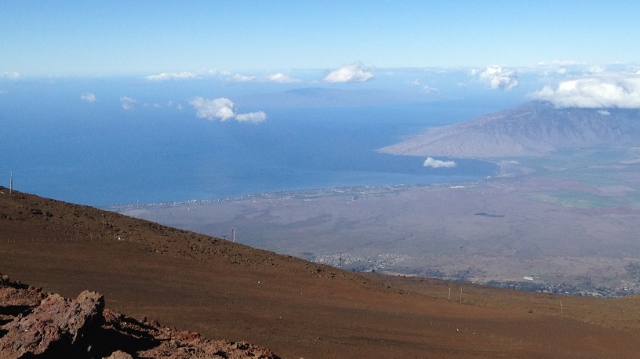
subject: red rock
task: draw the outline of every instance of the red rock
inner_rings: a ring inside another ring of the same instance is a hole
[[[13,282],[5,281],[0,284],[0,306],[5,314],[1,319],[9,322],[2,327],[1,333],[7,331],[0,339],[0,358],[13,359],[36,355],[48,358],[85,358],[104,357],[108,359],[132,359],[132,355],[139,357],[178,359],[203,358],[240,358],[277,359],[278,357],[267,349],[255,346],[245,342],[230,342],[225,340],[209,341],[196,332],[162,329],[156,319],[147,323],[146,318],[138,320],[126,316],[116,311],[104,309],[104,299],[99,293],[84,291],[74,300],[68,300],[56,294],[45,295],[41,290]]]
[[[114,352],[108,357],[104,359],[133,359],[133,357],[129,354],[119,350],[118,350]]]
[[[0,340],[0,358],[18,358],[27,353],[34,354],[43,354],[64,353],[79,345],[86,333],[100,324],[104,302],[103,296],[95,292],[83,291],[76,300],[66,300],[61,296],[54,294],[46,298],[34,309],[32,313],[20,319],[16,318],[13,322],[6,324],[3,328],[8,331]]]

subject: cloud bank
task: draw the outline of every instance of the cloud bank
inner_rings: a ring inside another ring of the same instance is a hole
[[[508,90],[518,86],[518,81],[517,72],[512,70],[505,69],[500,66],[489,66],[485,71],[480,74],[480,78],[488,82],[489,86],[493,89],[499,88]]]
[[[555,107],[560,108],[576,107],[581,108],[640,108],[640,75],[634,74],[607,73],[603,74],[565,80],[559,83],[558,87],[554,89],[550,86],[545,86],[541,90],[528,94],[529,97],[535,99],[553,103]]]
[[[124,110],[131,110],[135,108],[138,104],[138,101],[132,98],[126,97],[122,97],[120,98],[121,104]]]
[[[175,72],[172,73],[162,73],[155,75],[150,75],[145,77],[147,80],[156,81],[178,80],[183,79],[193,79],[198,77],[195,73],[187,72],[173,73]]]
[[[455,167],[458,165],[453,161],[448,161],[436,160],[430,157],[428,157],[425,161],[423,165],[424,167],[441,168],[450,168]]]
[[[96,96],[92,93],[88,92],[84,94],[82,94],[80,95],[80,99],[88,102],[95,102],[96,100]]]
[[[363,70],[361,65],[357,64],[352,65],[344,66],[328,74],[323,80],[324,82],[331,83],[341,83],[356,82],[356,83],[368,81],[374,77],[373,73]]]
[[[226,98],[220,98],[209,100],[201,97],[197,97],[188,102],[196,109],[196,117],[201,118],[205,118],[212,121],[216,120],[225,121],[234,118],[240,122],[246,122],[257,123],[266,120],[267,116],[263,111],[240,114],[236,114],[235,104],[230,100]]]

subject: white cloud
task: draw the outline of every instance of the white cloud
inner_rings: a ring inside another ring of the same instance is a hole
[[[285,83],[298,83],[302,81],[299,79],[293,78],[285,74],[281,73],[274,73],[276,74],[268,75],[264,78],[266,82]]]
[[[182,79],[190,79],[197,78],[197,74],[189,72],[181,72],[179,73],[162,73],[155,75],[151,75],[144,77],[147,79],[153,81],[179,80]]]
[[[242,114],[239,114],[235,116],[236,120],[240,122],[246,122],[257,123],[266,120],[267,116],[265,112],[260,111],[258,112],[254,112]]]
[[[17,72],[4,72],[0,77],[5,78],[12,79],[16,79],[20,77],[20,74]]]
[[[328,74],[323,80],[324,82],[333,83],[361,82],[367,81],[374,77],[373,73],[366,71],[362,70],[362,65],[355,64],[353,65],[344,66]]]
[[[420,87],[426,92],[429,93],[433,91],[438,91],[438,89],[436,88],[431,87],[422,83],[417,79],[416,80],[412,82],[412,85]]]
[[[226,98],[220,98],[208,100],[201,97],[197,97],[188,102],[196,109],[196,117],[201,118],[205,118],[209,120],[217,120],[224,121],[233,118],[240,122],[251,122],[256,123],[264,121],[267,117],[266,113],[261,111],[242,114],[237,114],[235,104],[230,100]]]
[[[212,120],[220,119],[221,121],[225,121],[231,118],[235,117],[234,105],[232,101],[226,98],[220,98],[208,100],[201,97],[197,97],[188,102],[196,109],[196,117]]]
[[[96,100],[96,96],[92,93],[88,92],[84,94],[82,94],[80,95],[80,99],[88,102],[95,102]]]
[[[173,101],[169,100],[171,101],[168,101],[166,105],[168,106],[166,107],[172,107],[173,103]]]
[[[228,78],[229,81],[240,82],[263,82],[286,83],[298,83],[302,81],[299,79],[293,78],[285,74],[281,73],[276,73],[271,75],[261,76],[256,76],[236,74]]]
[[[597,112],[602,115],[605,116],[611,115],[610,114],[610,112],[605,110],[598,110]]]
[[[450,168],[455,167],[458,165],[453,161],[448,161],[436,160],[430,157],[428,157],[425,161],[423,165],[424,167],[441,168]]]
[[[512,70],[504,69],[500,66],[489,66],[485,71],[480,74],[480,78],[484,80],[488,81],[491,88],[495,89],[499,88],[504,89],[511,89],[518,86],[518,82],[517,73]]]
[[[138,104],[138,101],[132,98],[126,97],[122,97],[120,98],[121,104],[124,110],[131,110],[135,108]]]
[[[551,102],[558,108],[576,107],[581,108],[640,108],[640,76],[636,74],[606,73],[603,74],[569,79],[559,83],[558,87],[554,90],[550,85],[545,87],[528,95],[531,98]]]
[[[237,82],[248,82],[252,81],[256,79],[256,76],[248,76],[237,74],[235,74],[235,75],[229,78],[229,80]]]

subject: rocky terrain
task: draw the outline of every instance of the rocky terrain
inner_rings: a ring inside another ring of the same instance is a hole
[[[636,146],[640,144],[640,111],[633,109],[588,109],[572,108],[556,109],[551,103],[535,101],[449,126],[433,128],[423,134],[414,137],[403,142],[380,149],[380,152],[400,155],[423,156],[477,157],[490,157],[544,155],[562,148],[590,147],[605,145],[619,145]]]
[[[85,312],[90,320],[56,321],[62,329],[54,331],[69,344],[52,344],[52,351],[65,348],[79,356],[110,357],[117,349],[134,357],[162,357],[162,352],[149,350],[169,350],[174,346],[189,352],[169,352],[195,358],[196,354],[219,349],[202,338],[223,338],[233,343],[251,343],[261,348],[268,348],[282,358],[508,358],[629,358],[637,356],[637,339],[640,334],[639,296],[610,299],[560,296],[548,293],[529,293],[458,282],[353,272],[263,250],[98,209],[66,203],[0,188],[0,271],[44,290],[25,288],[36,295],[30,300],[2,306],[2,344],[16,350],[33,346],[12,337],[16,327],[30,329],[17,336],[28,340],[52,310],[37,309],[44,300],[45,308],[59,305],[58,313]],[[86,328],[98,329],[108,341],[94,343],[88,352],[87,340],[93,336]],[[195,334],[167,328],[182,328],[201,333],[199,341],[211,346],[195,346]],[[125,333],[147,338],[141,342],[125,337]],[[23,357],[46,357],[42,354],[24,353]],[[238,344],[235,349],[248,350],[254,347]],[[86,288],[104,294],[106,302],[100,295],[89,293]],[[99,328],[92,324],[94,319],[104,324]],[[130,343],[122,347],[112,346],[119,342]],[[7,292],[17,289],[9,284]]]
[[[45,293],[40,289],[9,280],[8,275],[1,275],[0,283],[0,357],[10,359],[35,357],[40,358],[106,358],[110,359],[155,358],[249,358],[274,359],[279,358],[267,349],[257,347],[245,342],[231,342],[223,340],[209,341],[196,332],[181,331],[160,325],[157,320],[135,319],[113,310],[105,309],[105,301],[103,296],[96,292],[84,291],[75,299],[66,299],[57,294]]]

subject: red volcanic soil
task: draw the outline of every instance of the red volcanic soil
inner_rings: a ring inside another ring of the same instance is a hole
[[[145,318],[138,320],[126,316],[116,311],[104,308],[104,298],[99,293],[87,291],[82,292],[77,299],[66,299],[57,294],[43,293],[41,289],[35,288],[12,281],[5,275],[0,278],[0,357],[7,359],[35,357],[42,358],[87,358],[132,359],[132,354],[137,357],[179,359],[187,358],[274,359],[279,358],[266,349],[256,347],[248,343],[232,343],[224,340],[210,341],[193,332],[173,330],[162,326],[155,320],[149,321]]]
[[[74,205],[0,188],[0,271],[31,285],[72,298],[87,289],[104,294],[107,309],[119,311],[131,317],[156,319],[165,326],[198,332],[209,339],[224,339],[235,342],[245,341],[269,349],[282,358],[408,358],[639,358],[640,318],[638,298],[606,299],[560,297],[541,293],[524,293],[459,283],[348,272],[194,233],[83,206]]]

